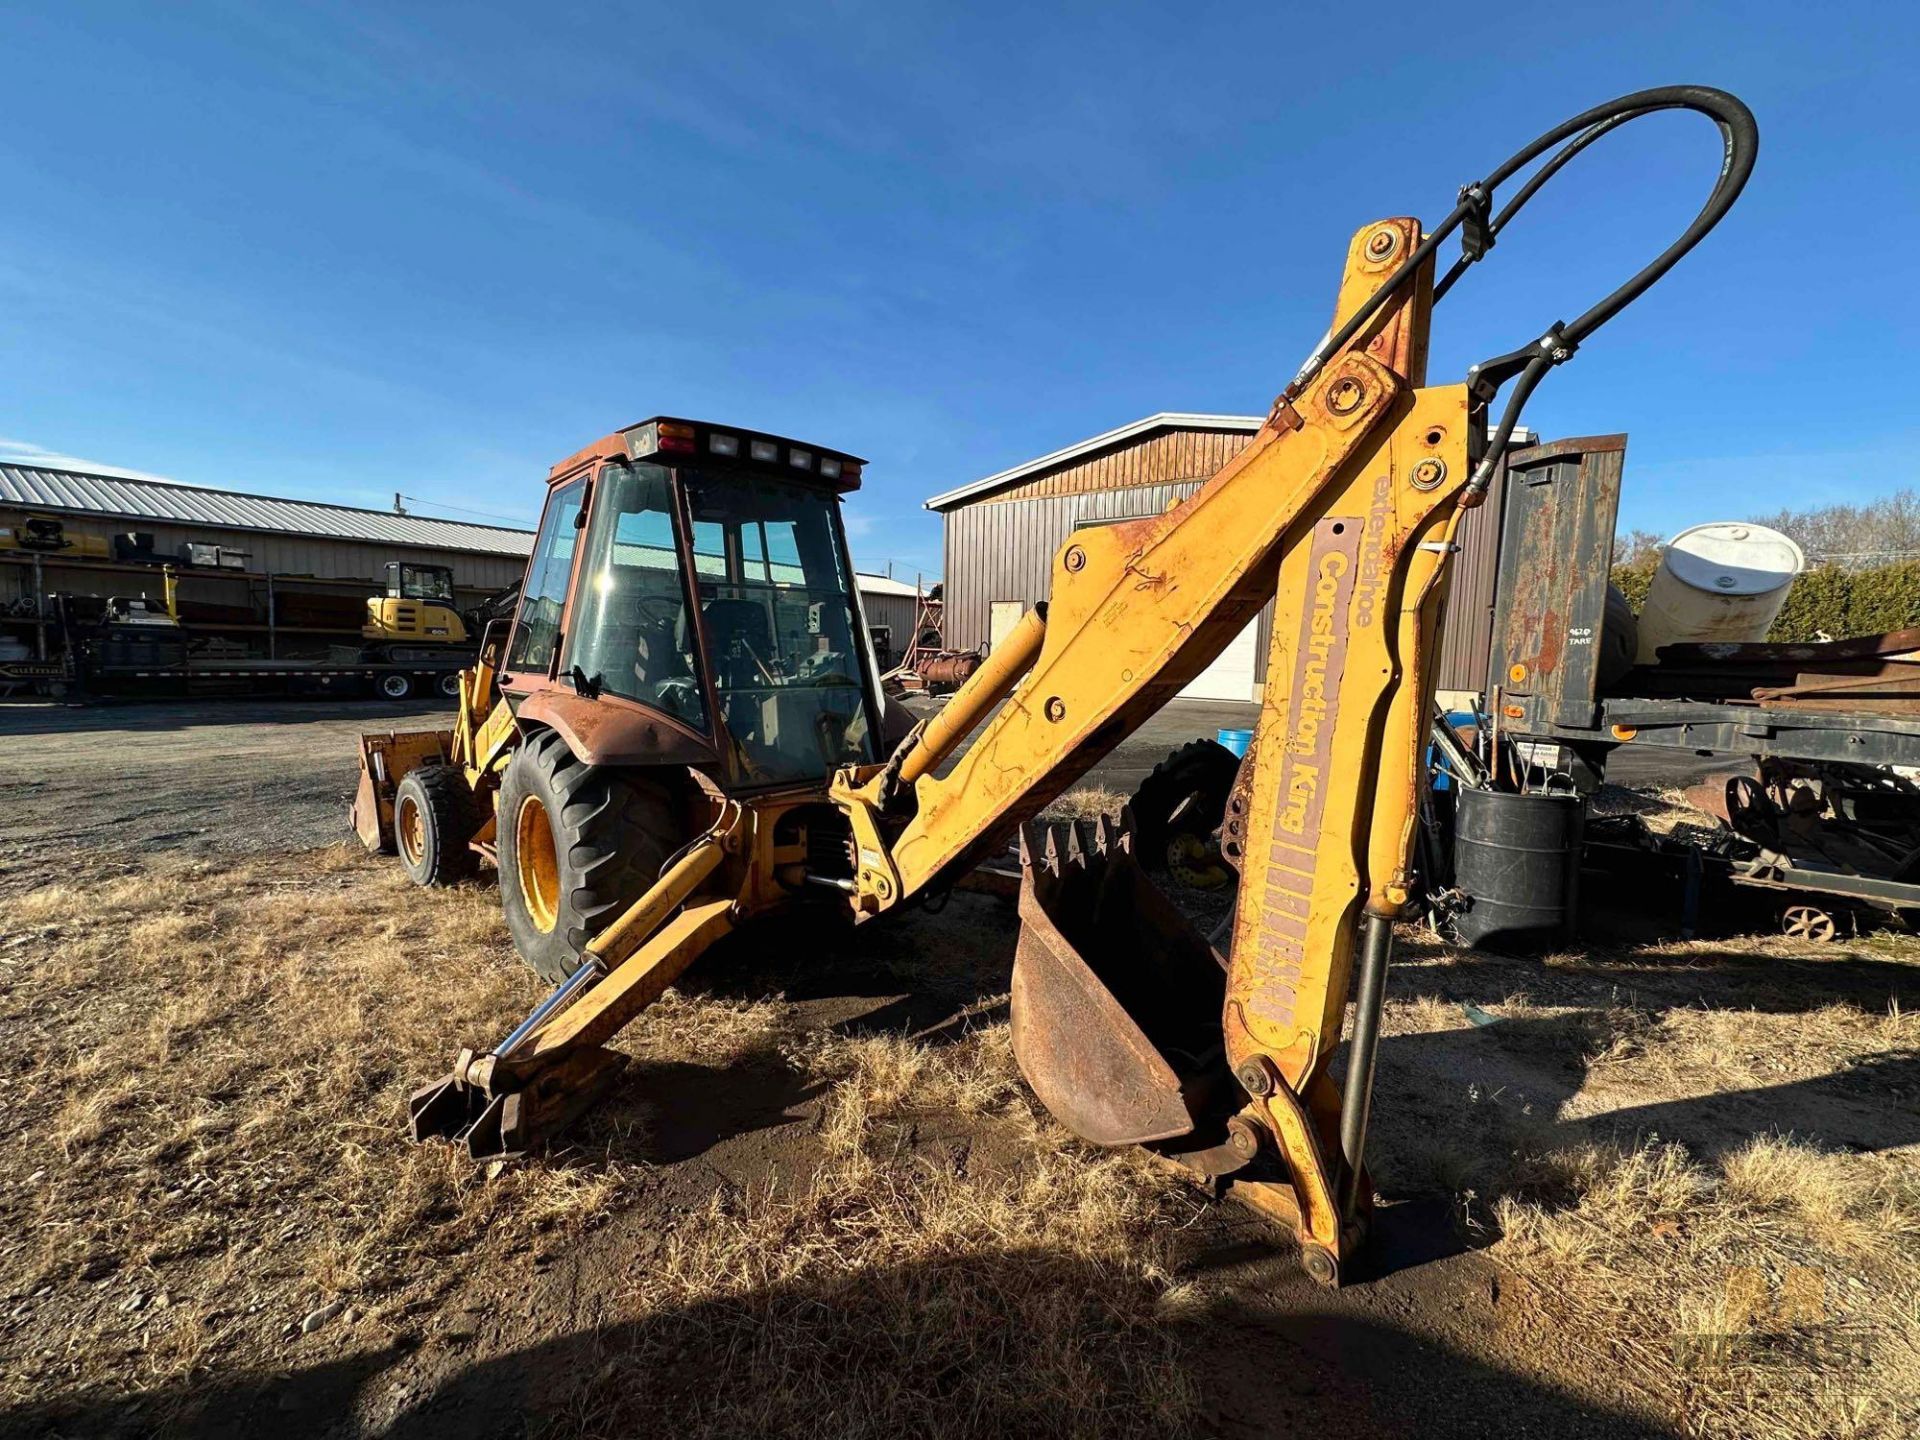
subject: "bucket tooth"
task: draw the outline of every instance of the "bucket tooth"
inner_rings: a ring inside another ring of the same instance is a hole
[[[1067,824],[1066,851],[1067,864],[1077,870],[1086,871],[1088,863],[1087,848],[1083,841],[1082,823],[1070,820]]]

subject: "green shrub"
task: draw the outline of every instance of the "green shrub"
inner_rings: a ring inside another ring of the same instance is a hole
[[[1833,639],[1875,634],[1920,625],[1920,562],[1905,561],[1874,567],[1848,570],[1832,565],[1820,565],[1806,571],[1794,583],[1767,638],[1776,642],[1816,641],[1822,633]]]
[[[1651,558],[1628,564],[1616,564],[1611,569],[1610,575],[1611,583],[1622,592],[1636,614],[1640,611],[1649,593],[1652,577],[1657,564],[1657,555]]]
[[[1818,640],[1822,634],[1834,640],[1920,626],[1920,561],[1904,561],[1870,568],[1846,569],[1830,564],[1812,567],[1795,580],[1766,638],[1777,643],[1797,643]],[[1645,604],[1656,563],[1644,559],[1635,564],[1612,567],[1611,582],[1624,593],[1637,614]]]

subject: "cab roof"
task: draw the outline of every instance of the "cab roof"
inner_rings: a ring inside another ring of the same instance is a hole
[[[773,434],[715,422],[656,415],[610,434],[550,467],[550,484],[598,460],[658,457],[664,464],[714,461],[847,493],[859,488],[863,457]]]

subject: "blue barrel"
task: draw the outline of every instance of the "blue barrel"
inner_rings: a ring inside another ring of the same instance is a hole
[[[1217,732],[1217,742],[1238,758],[1244,758],[1253,736],[1253,731],[1249,729],[1219,728]]]
[[[1561,794],[1520,794],[1462,787],[1457,790],[1454,830],[1454,882],[1467,899],[1453,918],[1454,932],[1465,945],[1524,954],[1572,941],[1576,919],[1579,862],[1586,807],[1583,797]]]

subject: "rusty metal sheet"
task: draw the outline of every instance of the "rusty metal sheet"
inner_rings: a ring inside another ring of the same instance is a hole
[[[1910,655],[1920,657],[1920,627],[1822,642],[1773,643],[1740,643],[1722,642],[1678,643],[1662,647],[1661,660],[1662,666],[1679,666],[1705,662],[1725,664],[1792,667],[1798,669],[1821,669],[1833,662],[1880,659],[1895,659]]]
[[[544,682],[515,694],[515,713],[522,722],[544,724],[559,732],[578,759],[587,764],[668,765],[710,766],[719,764],[719,753],[704,736],[654,709],[606,693],[592,699],[577,694],[565,682]]]
[[[1549,442],[1513,458],[1509,466],[1488,691],[1498,688],[1502,696],[1501,727],[1544,734],[1548,725],[1591,726],[1597,716],[1599,667],[1614,533],[1624,461],[1624,435]]]

